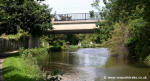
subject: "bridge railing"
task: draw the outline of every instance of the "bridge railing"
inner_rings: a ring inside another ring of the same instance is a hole
[[[89,13],[71,13],[69,14],[55,14],[54,17],[54,21],[71,21],[84,20],[100,20],[101,18],[99,14],[100,13],[95,13],[92,15]]]

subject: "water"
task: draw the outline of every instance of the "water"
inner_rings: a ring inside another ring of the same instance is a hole
[[[104,48],[82,48],[84,49],[79,49],[74,51],[60,52],[51,53],[49,57],[49,60],[46,60],[48,64],[45,68],[48,71],[60,70],[60,71],[64,72],[63,79],[63,81],[150,81],[149,77],[150,75],[150,68],[142,66],[136,66],[136,64],[134,63],[129,62],[127,59],[121,59],[117,57],[112,57],[109,52],[108,49]],[[129,79],[129,78],[124,80],[123,78],[128,77],[144,77],[144,80],[138,79]],[[116,79],[118,76],[119,78],[124,77],[121,79]],[[110,79],[107,78],[112,78]],[[104,79],[105,78],[107,79]],[[145,79],[146,78],[148,79]]]

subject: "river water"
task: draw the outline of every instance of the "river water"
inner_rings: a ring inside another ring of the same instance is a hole
[[[62,81],[150,81],[149,76],[150,78],[150,68],[143,66],[139,66],[139,64],[129,62],[127,59],[119,58],[112,56],[110,56],[110,54],[107,48],[83,48],[78,50],[70,51],[58,52],[54,52],[49,55],[49,59],[44,63],[48,63],[48,66],[44,67],[47,69],[45,70],[51,71],[58,70],[64,72],[63,79]]]

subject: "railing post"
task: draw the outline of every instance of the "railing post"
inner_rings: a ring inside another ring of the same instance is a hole
[[[86,12],[85,14],[85,21],[86,19]]]
[[[69,19],[68,17],[69,17],[67,13],[67,22]]]

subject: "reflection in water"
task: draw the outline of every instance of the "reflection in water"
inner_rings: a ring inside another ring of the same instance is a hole
[[[82,65],[87,66],[103,66],[107,60],[109,56],[109,53],[106,48],[83,48],[85,49],[80,49],[75,52],[73,52],[73,53],[77,59],[75,60],[76,64],[80,65],[84,66]]]
[[[48,66],[45,67],[45,69],[49,71],[55,70],[59,70],[64,72],[65,73],[63,76],[63,81],[150,81],[149,79],[145,80],[109,80],[110,79],[104,80],[104,76],[123,76],[121,77],[128,76],[146,76],[149,78],[148,76],[150,75],[150,70],[149,68],[133,66],[135,65],[130,63],[127,60],[123,59],[119,59],[116,57],[112,57],[108,55],[110,55],[108,49],[104,48],[86,48],[82,49],[78,49],[77,51],[71,52],[63,52],[51,53],[49,56],[49,60],[45,60],[49,62]],[[47,63],[46,61],[45,63]]]

